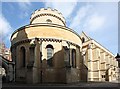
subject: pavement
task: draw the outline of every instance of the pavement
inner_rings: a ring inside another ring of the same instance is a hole
[[[106,82],[82,82],[78,83],[66,84],[24,84],[10,83],[6,83],[2,84],[2,89],[10,88],[8,89],[12,88],[10,89],[16,88],[14,89],[19,88],[30,88],[28,89],[33,88],[33,89],[40,88],[51,88],[49,87],[54,88],[56,88],[54,89],[59,88],[64,88],[62,87],[67,88],[79,88],[79,89],[83,88],[88,89],[98,88],[101,89],[99,88],[104,89],[104,88],[107,89],[111,89],[109,88],[114,89],[120,89],[120,83],[116,83]]]

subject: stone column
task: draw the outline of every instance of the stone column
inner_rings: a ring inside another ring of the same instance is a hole
[[[106,62],[106,81],[109,81],[110,69],[109,60],[109,56],[107,52],[105,57],[106,59],[105,58]]]
[[[106,68],[105,59],[105,52],[101,52],[100,55],[101,55],[100,59],[101,61],[100,65],[100,69],[101,73],[100,74],[101,80],[99,81],[105,81],[105,72]]]
[[[92,48],[92,44],[89,44],[88,47],[88,81],[93,81],[93,71],[92,73],[93,69],[93,64],[92,60],[93,60]]]
[[[40,43],[38,38],[35,38],[35,43],[36,45],[34,50],[35,54],[34,52],[35,57],[34,55],[35,58],[34,61],[33,74],[33,83],[39,83],[40,81],[40,69],[39,71],[41,63],[40,60],[40,45],[41,41]]]
[[[94,49],[94,54],[93,58],[94,56],[93,61],[93,79],[96,81],[100,81],[100,48],[96,47]]]
[[[112,71],[112,64],[114,63],[110,63],[110,61],[113,62],[111,59],[110,55],[108,55],[108,62],[110,70],[109,73],[109,81],[113,80],[112,79],[112,73],[111,75]]]
[[[40,43],[38,38],[36,38],[32,40],[30,44],[30,50],[29,48],[30,53],[29,57],[30,55],[29,59],[30,57],[27,67],[27,83],[39,83],[40,81],[40,64],[41,66],[40,57]]]
[[[27,83],[33,83],[33,73],[34,59],[34,54],[35,44],[33,38],[32,41],[30,43],[30,47],[28,48],[29,50],[29,54],[26,56],[29,56],[29,59],[27,65]]]
[[[106,69],[110,68],[109,67],[109,58],[107,53],[106,58]]]
[[[101,73],[101,64],[103,60],[102,59],[102,53],[100,51],[100,57],[99,61],[100,59],[99,64],[99,81],[103,80],[101,78],[102,71]]]
[[[68,42],[67,41],[69,51],[68,49],[69,54],[68,52],[69,65],[70,67],[70,43]]]
[[[11,47],[11,56],[14,63],[16,63],[16,47]],[[15,70],[16,66],[15,68],[16,64],[14,64],[13,67],[13,81],[15,81],[15,76],[16,72],[15,74],[16,71]]]
[[[78,81],[81,81],[82,73],[83,72],[82,69],[83,69],[82,64],[83,64],[82,61],[82,56],[80,51],[80,47],[76,47],[76,68],[78,72],[77,71],[78,75],[77,73]]]
[[[80,69],[81,66],[80,66],[82,62],[82,56],[80,50],[80,48],[76,47],[76,68],[79,69]]]
[[[72,66],[72,49],[68,49],[70,50],[70,66]]]
[[[101,75],[100,66],[101,62],[100,58],[101,56],[100,52],[100,48],[97,48],[98,54],[98,58],[97,56],[98,60],[97,59],[98,66],[98,70],[97,68],[98,72],[99,76],[98,75],[99,80],[97,81],[101,81]]]
[[[88,64],[87,66],[84,62],[84,60],[87,62],[89,62],[87,58],[88,54],[88,50],[84,51],[86,52],[86,54],[85,56],[82,52],[82,48],[80,48],[80,60],[79,58],[80,63],[79,61],[79,66],[81,71],[81,75],[80,76],[82,81],[88,81]],[[86,59],[85,57],[86,55]]]

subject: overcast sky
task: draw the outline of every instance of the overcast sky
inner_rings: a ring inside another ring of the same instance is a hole
[[[58,11],[62,13],[66,20],[66,26],[70,28],[77,32],[79,35],[83,31],[89,36],[98,42],[113,53],[114,54],[116,54],[118,51],[118,3],[116,2],[76,2],[80,0],[75,0],[71,2],[68,1],[70,0],[64,0],[67,2],[49,2],[46,0],[43,1],[45,2],[30,2],[30,0],[23,0],[27,2],[2,2],[0,5],[1,10],[2,14],[0,14],[0,25],[1,23],[0,30],[0,36],[2,36],[5,43],[7,47],[10,47],[10,40],[9,40],[12,33],[17,29],[22,26],[29,24],[31,14],[37,9],[50,7],[53,9],[57,9]]]

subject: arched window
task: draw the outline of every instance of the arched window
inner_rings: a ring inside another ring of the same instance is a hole
[[[75,49],[72,49],[72,67],[75,68],[76,66],[76,53]]]
[[[85,38],[83,36],[82,41],[83,44],[85,42]]]
[[[25,55],[26,57],[25,48],[23,47],[21,47],[20,52],[21,53],[20,56],[21,56],[20,59],[21,62],[20,63],[21,67],[25,67],[25,62],[26,60]]]
[[[49,19],[47,19],[46,21],[47,23],[51,23],[53,22]]]
[[[53,46],[49,44],[49,45],[46,46],[47,52],[47,64],[50,66],[52,66],[52,62],[53,52]]]

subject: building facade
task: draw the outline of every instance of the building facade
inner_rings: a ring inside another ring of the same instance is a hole
[[[82,47],[83,53],[82,51],[84,59],[82,60],[84,60],[84,64],[87,66],[88,70],[88,81],[102,81],[117,82],[117,80],[120,75],[118,75],[119,71],[118,62],[113,54],[108,50],[96,41],[92,39],[83,32],[82,32],[81,36],[83,44]]]
[[[4,43],[2,41],[0,44],[0,55],[4,57],[6,59],[10,61],[12,61],[10,49],[6,47]]]
[[[14,66],[14,62],[12,62],[10,49],[6,48],[5,44],[2,42],[0,44],[0,73],[1,79],[3,83],[5,82],[9,82],[14,81],[14,68],[13,70]]]
[[[88,43],[86,42],[88,41],[82,42],[87,39],[82,39],[83,34],[82,37],[73,30],[67,27],[66,28],[66,23],[64,18],[61,13],[60,14],[57,10],[53,10],[49,8],[47,9],[41,8],[40,10],[36,10],[31,16],[30,20],[30,24],[25,26],[21,27],[14,32],[11,37],[11,51],[12,59],[15,63],[15,80],[16,82],[33,83],[68,83],[84,81],[90,80],[91,81],[98,81],[105,80],[101,78],[102,74],[104,78],[104,70],[109,68],[108,67],[110,62],[108,58],[114,63],[110,65],[113,68],[109,71],[113,70],[113,76],[115,73],[114,68],[114,66],[116,71],[116,63],[114,60],[114,55],[109,52],[103,49],[100,50],[99,45],[93,45],[96,46],[94,47],[99,49],[99,55],[103,51],[104,54],[109,56],[107,56],[107,60],[104,65],[104,59],[102,59],[102,55],[101,59],[96,57],[98,54],[95,54],[94,58],[90,49],[91,47],[91,43],[86,44]],[[84,51],[88,45],[90,46],[88,50],[87,51],[88,55],[84,57]],[[91,60],[95,61],[94,64],[91,62],[87,61],[88,59]],[[93,74],[93,69],[98,72],[94,73]],[[96,64],[95,70],[93,66],[94,65],[95,66]],[[102,64],[98,66],[97,64]],[[109,74],[107,75],[111,78]],[[85,60],[86,62],[83,61]],[[104,67],[105,64],[105,69]],[[101,68],[100,70],[98,69]],[[92,76],[94,75],[95,77]]]
[[[2,83],[9,82],[13,82],[14,80],[14,62],[10,61],[2,56],[0,54],[0,72],[1,80],[0,81],[2,81]]]

